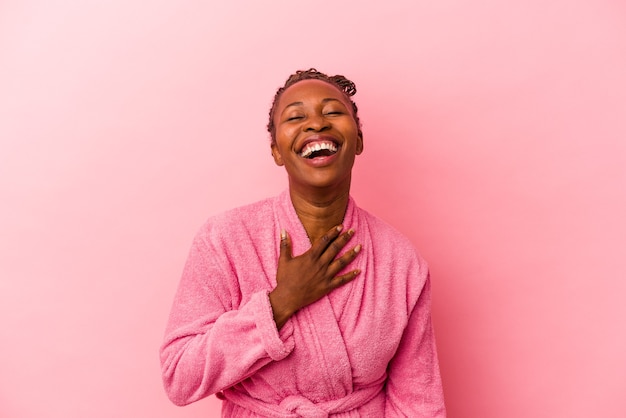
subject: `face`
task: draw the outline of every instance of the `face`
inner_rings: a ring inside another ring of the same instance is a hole
[[[285,166],[290,182],[290,187],[349,188],[354,157],[363,151],[363,142],[358,130],[350,102],[341,91],[332,85],[321,80],[303,80],[287,88],[280,98],[274,115],[275,133],[275,141],[272,145],[272,154],[277,165]]]

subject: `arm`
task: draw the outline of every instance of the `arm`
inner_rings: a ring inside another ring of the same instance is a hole
[[[250,299],[239,306],[235,306],[240,298],[237,280],[227,263],[220,259],[219,250],[197,236],[188,257],[170,315],[164,342],[160,352],[163,382],[169,398],[177,405],[189,404],[240,382],[270,362],[284,359],[293,349],[292,326],[288,322],[278,333],[267,291],[260,291],[253,294]]]
[[[338,276],[337,273],[354,259],[359,251],[360,245],[337,258],[338,253],[353,235],[352,231],[340,235],[341,227],[335,227],[316,242],[309,251],[297,257],[291,256],[291,242],[285,230],[282,234],[275,289],[258,291],[242,304],[238,278],[231,264],[236,257],[238,267],[250,265],[245,250],[229,258],[223,244],[214,244],[206,235],[196,237],[187,261],[171,313],[161,354],[162,373],[166,392],[175,405],[184,405],[198,400],[243,381],[268,363],[284,359],[294,349],[293,326],[288,320],[298,310],[353,279],[359,274],[358,269]],[[231,234],[228,238],[230,242],[237,241]]]
[[[390,363],[388,369],[388,377],[386,385],[386,399],[385,417],[440,418],[445,418],[446,414],[435,342],[431,319],[431,306],[430,279],[427,278],[418,300],[410,315],[409,320],[396,353]]]

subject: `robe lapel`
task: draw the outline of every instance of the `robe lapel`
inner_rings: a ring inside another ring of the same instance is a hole
[[[300,381],[313,381],[318,386],[315,391],[319,394],[321,399],[334,399],[342,397],[353,391],[352,378],[352,370],[342,332],[328,295],[301,310],[290,320],[294,323],[296,333],[300,334],[301,340],[297,342],[293,355],[302,356],[302,362],[311,362],[311,364],[303,364],[300,370],[307,374],[307,378]],[[275,213],[278,227],[277,236],[277,243],[279,239],[280,229],[285,228],[291,236],[293,256],[297,256],[305,252],[310,248],[311,244],[304,228],[296,214],[290,199],[288,192],[284,192],[278,201]],[[344,222],[346,228],[355,227],[352,221],[354,210],[354,203],[350,200]],[[349,290],[347,285],[343,288],[335,290],[344,292]],[[311,379],[311,375],[318,375],[316,379]],[[358,268],[351,265],[349,269]],[[277,246],[277,258],[279,250]]]

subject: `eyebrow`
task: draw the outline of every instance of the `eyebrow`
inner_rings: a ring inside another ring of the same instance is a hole
[[[283,111],[290,107],[295,106],[301,106],[305,103],[299,101],[298,102],[294,102],[287,105],[285,107],[283,110]],[[331,101],[335,101],[339,102],[343,104],[343,102],[341,102],[341,100],[334,98],[326,98],[322,99],[322,101],[323,105],[324,104]]]

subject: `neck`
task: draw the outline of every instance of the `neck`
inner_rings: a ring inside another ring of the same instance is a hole
[[[292,203],[300,221],[301,221],[312,244],[333,227],[339,225],[343,222],[349,199],[349,187],[345,190],[333,190],[329,192],[322,190],[310,190],[305,193],[300,193],[292,187],[290,187],[290,195]]]

